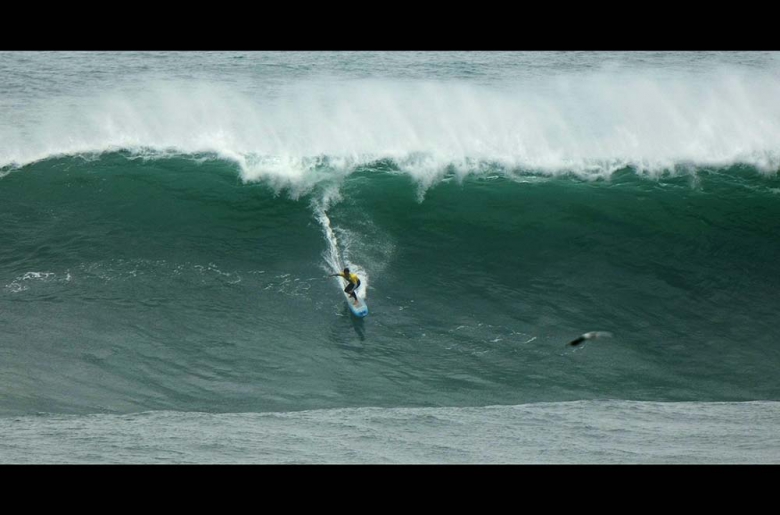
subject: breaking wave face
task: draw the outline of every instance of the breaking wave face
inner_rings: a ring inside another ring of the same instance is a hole
[[[772,174],[780,165],[780,79],[768,74],[749,76],[744,73],[724,71],[706,78],[680,76],[661,79],[637,72],[617,74],[598,73],[530,79],[521,82],[484,85],[460,81],[328,80],[289,83],[284,89],[260,86],[255,90],[208,82],[151,82],[142,90],[118,87],[93,94],[36,101],[0,122],[0,173],[57,155],[89,155],[125,150],[144,157],[210,153],[237,163],[244,181],[261,181],[304,193],[323,180],[348,175],[362,165],[388,159],[399,172],[407,174],[425,189],[447,174],[517,173],[575,174],[588,179],[606,177],[627,166],[651,177],[696,167],[724,167],[743,163]]]

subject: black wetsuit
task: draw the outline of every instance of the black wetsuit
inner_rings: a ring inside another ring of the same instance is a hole
[[[361,284],[360,280],[356,274],[348,274],[355,278],[357,282],[355,283],[352,282],[351,277],[345,277],[345,279],[349,282],[344,291],[349,295],[353,295],[353,291],[357,289]]]

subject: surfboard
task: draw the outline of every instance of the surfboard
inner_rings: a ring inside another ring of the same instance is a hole
[[[341,277],[337,277],[341,286],[342,290],[342,294],[345,296],[347,304],[350,310],[355,316],[360,317],[365,317],[368,313],[368,309],[367,305],[364,300],[360,296],[358,293],[357,298],[357,303],[353,298],[343,291],[343,290],[348,284],[346,280]]]

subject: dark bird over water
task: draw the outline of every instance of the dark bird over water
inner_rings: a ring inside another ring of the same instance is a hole
[[[574,340],[568,343],[572,346],[576,346],[587,340],[589,340],[601,337],[611,337],[613,333],[601,331],[594,331],[588,332],[583,334]]]

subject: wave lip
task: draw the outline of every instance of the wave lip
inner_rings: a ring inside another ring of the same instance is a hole
[[[212,153],[238,164],[245,181],[263,180],[292,185],[310,182],[311,176],[324,166],[345,173],[378,160],[390,159],[421,183],[432,183],[447,168],[471,174],[474,162],[496,162],[509,169],[534,170],[548,174],[571,173],[606,176],[627,165],[652,175],[680,166],[727,166],[742,162],[766,172],[776,172],[780,165],[780,80],[766,75],[751,77],[730,72],[706,78],[675,78],[662,81],[644,74],[615,75],[596,73],[585,76],[564,76],[517,84],[480,85],[455,82],[368,80],[290,82],[283,92],[262,96],[207,82],[153,82],[145,91],[123,90],[101,92],[93,99],[53,98],[28,106],[0,126],[0,170],[19,167],[54,156],[103,153],[125,149],[139,155]]]

